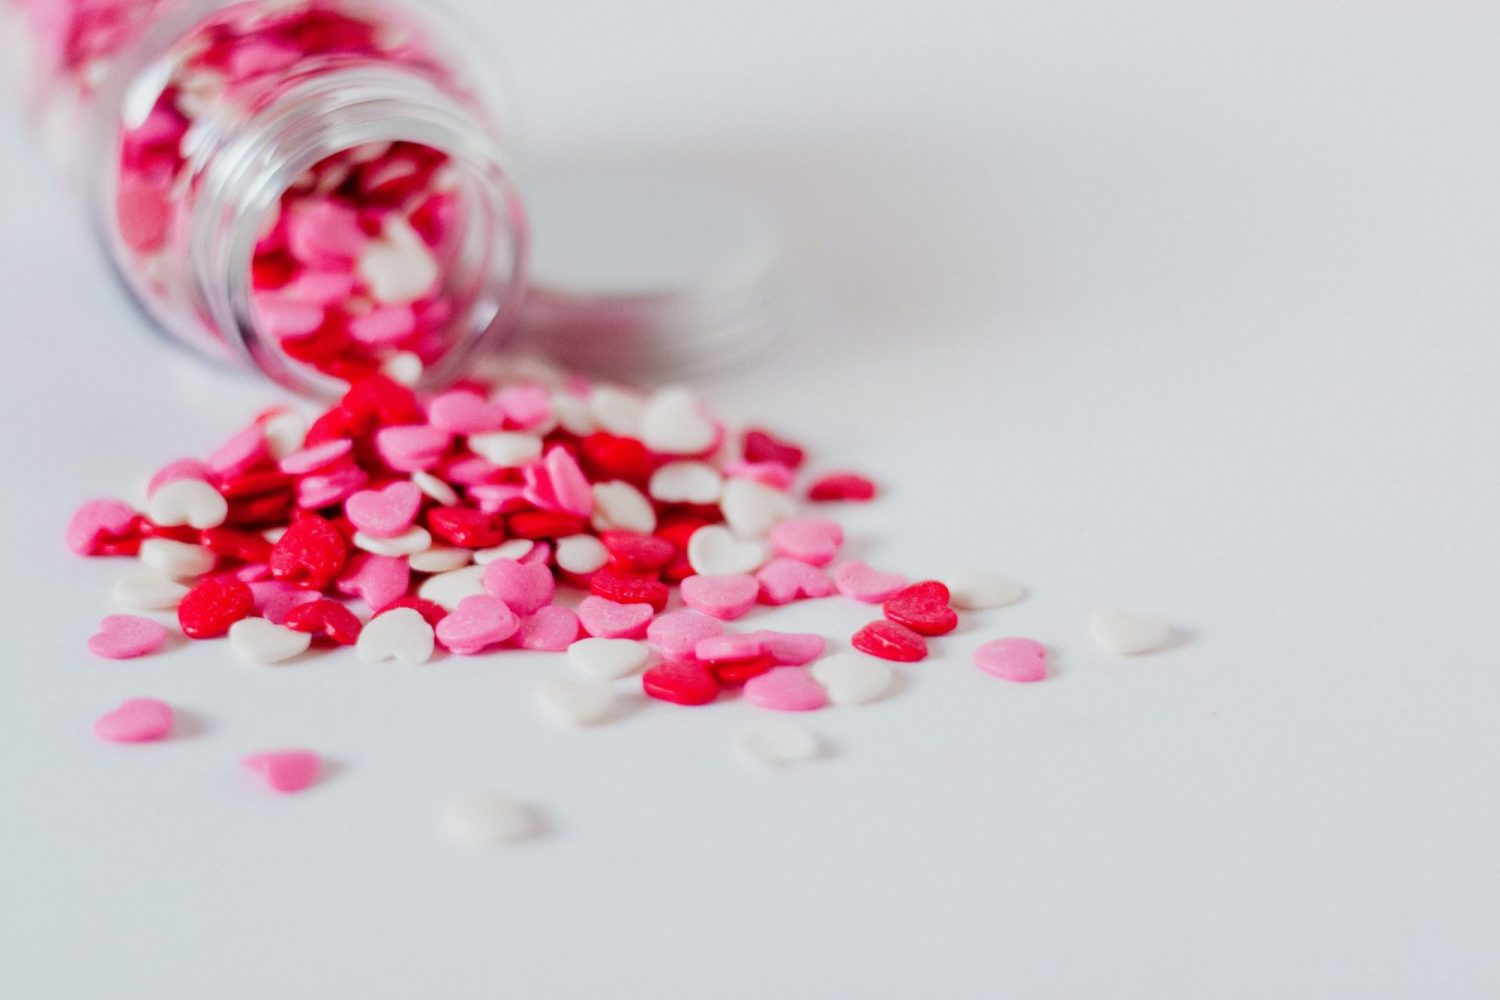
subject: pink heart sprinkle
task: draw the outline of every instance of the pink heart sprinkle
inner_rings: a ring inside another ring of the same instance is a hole
[[[654,618],[648,626],[646,636],[660,651],[664,659],[671,661],[681,661],[694,658],[694,648],[700,639],[722,635],[725,629],[718,621],[693,611],[673,611]]]
[[[296,481],[297,505],[303,509],[314,510],[341,502],[368,483],[369,475],[351,461],[347,464],[337,464],[323,471],[304,476]]]
[[[379,612],[406,594],[410,580],[410,568],[407,558],[363,553],[354,557],[337,581],[336,586],[340,593],[361,598],[373,611]]]
[[[766,652],[766,643],[758,634],[722,634],[702,638],[694,646],[694,656],[697,660],[708,663],[733,662],[747,660],[760,656]]]
[[[279,463],[280,470],[289,475],[303,475],[324,470],[350,455],[352,451],[352,442],[348,439],[338,438],[293,453],[282,458]]]
[[[467,493],[469,500],[480,510],[485,513],[508,513],[529,508],[522,487],[512,484],[477,483],[468,487]]]
[[[428,425],[387,426],[377,432],[375,438],[376,450],[389,467],[398,471],[409,472],[429,469],[438,464],[451,443],[451,437],[446,431]]]
[[[238,433],[208,457],[207,464],[212,471],[227,478],[232,478],[243,474],[269,457],[269,453],[264,428],[256,422]]]
[[[496,395],[495,401],[503,410],[507,418],[522,429],[531,429],[544,423],[551,415],[551,402],[550,395],[542,385],[527,384],[504,389]]]
[[[802,633],[785,633],[766,630],[761,630],[747,634],[747,638],[753,638],[762,643],[764,651],[770,654],[778,665],[804,665],[822,656],[826,647],[826,642],[822,636]]]
[[[161,488],[173,482],[187,480],[208,481],[210,470],[206,464],[195,459],[188,458],[175,461],[168,464],[155,473],[147,484],[146,492],[149,499]]]
[[[777,556],[789,557],[817,567],[825,566],[833,559],[844,540],[844,534],[841,526],[835,522],[819,518],[803,518],[783,521],[772,528],[768,537]]]
[[[580,517],[589,517],[593,510],[592,486],[571,454],[567,449],[555,446],[547,454],[541,463],[532,463],[523,469],[525,497],[542,510],[559,511]]]
[[[520,620],[501,598],[485,595],[470,595],[459,602],[458,606],[437,624],[435,631],[437,641],[452,652],[463,655],[473,655],[487,647],[507,640],[517,632],[520,626]]]
[[[428,407],[428,420],[432,425],[456,435],[477,434],[500,429],[504,423],[507,414],[502,406],[491,403],[478,393],[468,390],[456,389],[441,394],[434,398]]]
[[[156,621],[133,615],[109,615],[101,621],[99,631],[89,638],[87,648],[96,655],[112,659],[128,659],[152,653],[162,646],[167,636],[167,630]]]
[[[514,645],[523,649],[560,652],[566,650],[578,637],[580,625],[577,615],[569,609],[555,605],[548,605],[521,620],[519,629],[511,640]]]
[[[322,757],[315,751],[299,749],[288,749],[258,753],[244,757],[241,762],[244,766],[261,775],[269,787],[280,793],[294,793],[305,789],[316,781],[322,768]]]
[[[107,499],[90,501],[82,505],[71,517],[65,533],[65,540],[69,549],[80,555],[90,555],[99,542],[118,538],[129,533],[136,521],[137,513],[120,500]]]
[[[173,709],[163,701],[147,698],[132,698],[124,701],[116,709],[103,715],[95,721],[93,729],[96,736],[104,741],[125,743],[148,742],[162,739],[170,734],[174,721]]]
[[[807,711],[821,709],[827,705],[827,694],[805,668],[793,666],[780,666],[772,669],[746,682],[743,693],[746,700],[760,707],[780,711]]]
[[[319,600],[321,596],[317,591],[290,588],[287,590],[272,594],[263,601],[256,600],[259,615],[271,623],[279,625],[284,624],[287,616],[296,607]]]
[[[1029,638],[1009,637],[989,641],[977,648],[973,654],[974,665],[981,671],[1002,679],[1022,683],[1037,682],[1045,679],[1047,671],[1045,646]]]
[[[905,587],[908,579],[900,573],[880,573],[862,562],[852,561],[838,566],[833,573],[833,580],[839,592],[855,600],[867,603],[882,603]]]
[[[362,490],[351,495],[345,502],[345,512],[351,523],[360,531],[375,538],[393,538],[410,529],[420,509],[424,494],[415,483],[408,481],[396,481],[378,490]]]
[[[596,596],[590,596],[582,601],[578,608],[578,616],[585,631],[591,636],[606,638],[637,638],[644,635],[646,627],[654,616],[654,611],[650,604],[639,603],[621,604]]]
[[[502,600],[518,615],[530,615],[551,603],[555,590],[555,581],[550,569],[545,564],[521,563],[515,559],[495,559],[487,565],[482,577],[482,584],[487,593]]]
[[[680,593],[683,601],[688,607],[721,620],[732,620],[743,616],[756,604],[760,590],[760,585],[755,578],[747,574],[733,574],[713,576],[695,575],[681,580]]]
[[[748,479],[784,492],[790,490],[795,480],[795,471],[779,462],[754,462],[740,461],[727,464],[723,470],[725,478],[741,478]]]
[[[802,598],[822,598],[832,595],[836,588],[833,580],[819,568],[799,560],[779,556],[756,572],[761,598],[766,604],[778,605]]]
[[[464,455],[448,461],[442,468],[442,478],[455,485],[472,487],[489,484],[489,480],[506,473],[500,467],[477,455]],[[521,496],[522,490],[520,486],[512,484],[505,484],[517,497]]]

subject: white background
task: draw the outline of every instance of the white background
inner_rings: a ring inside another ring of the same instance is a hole
[[[939,997],[1482,997],[1500,993],[1499,568],[1500,11],[1479,2],[1068,0],[968,3],[472,3],[468,14],[508,67],[537,173],[583,163],[694,168],[734,181],[784,219],[795,302],[774,360],[702,390],[713,404],[804,440],[819,467],[854,466],[880,478],[887,498],[846,518],[856,550],[877,563],[925,575],[976,562],[1020,578],[1032,595],[1016,608],[972,616],[889,702],[809,718],[838,754],[796,774],[760,775],[733,767],[726,746],[756,711],[734,702],[694,711],[653,704],[599,731],[565,734],[534,717],[532,685],[563,664],[542,654],[404,669],[327,656],[287,670],[249,669],[217,643],[133,663],[98,662],[82,648],[121,564],[75,560],[61,546],[62,523],[79,499],[131,490],[161,461],[204,451],[275,394],[250,380],[217,375],[153,337],[112,284],[83,223],[11,116],[0,149],[4,575],[0,598],[0,995],[18,998]],[[468,787],[497,787],[544,811],[548,835],[495,854],[452,849],[433,834],[441,803]],[[1087,613],[1106,601],[1166,615],[1192,634],[1178,649],[1138,660],[1110,659],[1091,646]],[[191,715],[187,736],[153,747],[106,746],[88,733],[94,715],[133,695],[164,696]],[[276,800],[239,773],[239,754],[284,744],[316,746],[339,762],[331,779],[305,796]],[[1013,633],[1048,643],[1057,677],[1023,689],[978,674],[967,653],[983,639]],[[830,601],[757,619],[846,636],[866,617],[856,606]]]

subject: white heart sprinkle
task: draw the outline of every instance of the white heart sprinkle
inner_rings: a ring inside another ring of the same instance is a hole
[[[476,550],[473,557],[475,562],[481,565],[485,565],[498,559],[509,559],[519,561],[529,554],[535,546],[535,541],[528,539],[512,539],[491,548]]]
[[[950,605],[959,610],[975,610],[1001,607],[1016,603],[1024,596],[1024,589],[1018,582],[990,573],[977,570],[959,570],[949,575],[944,581],[950,592]]]
[[[706,576],[720,576],[753,573],[767,562],[771,553],[766,543],[756,539],[738,539],[727,529],[719,525],[709,525],[698,529],[689,539],[687,554],[690,565],[695,573]]]
[[[459,603],[467,597],[486,593],[482,581],[484,570],[483,565],[475,565],[434,575],[421,584],[418,589],[418,597],[432,601],[450,612],[456,609]]]
[[[645,534],[653,533],[656,528],[655,510],[650,500],[631,484],[621,481],[608,481],[593,485],[594,512],[592,518],[593,527],[598,531],[621,530]]]
[[[147,501],[146,512],[151,521],[162,526],[176,526],[187,525],[200,530],[220,526],[228,515],[228,503],[221,493],[207,482],[195,479],[180,479],[166,484],[157,489]]]
[[[456,547],[434,545],[424,551],[411,554],[408,560],[410,570],[426,573],[443,573],[463,568],[471,562],[472,554],[470,550]]]
[[[1120,655],[1135,655],[1158,650],[1168,643],[1172,635],[1172,627],[1165,619],[1135,615],[1121,609],[1104,609],[1094,612],[1091,621],[1091,630],[1096,640],[1106,651]]]
[[[288,660],[307,650],[311,642],[311,634],[290,629],[261,618],[246,618],[235,622],[229,627],[228,638],[231,646],[238,655],[254,663],[275,664]]]
[[[409,555],[425,551],[432,546],[433,540],[428,530],[418,525],[414,525],[401,534],[391,538],[377,538],[362,532],[355,532],[352,543],[358,548],[377,555],[390,556]]]
[[[894,675],[889,665],[876,658],[847,653],[839,653],[818,660],[809,667],[810,674],[827,691],[829,698],[834,704],[849,705],[865,704],[879,699],[889,690]]]
[[[567,651],[570,661],[594,678],[615,679],[631,675],[642,669],[649,660],[651,652],[649,647],[638,641],[627,639],[613,639],[592,637],[576,641],[569,646]]]
[[[736,741],[735,747],[741,757],[751,763],[771,767],[782,767],[813,760],[821,756],[823,752],[822,743],[816,735],[798,724],[781,720],[770,720],[756,725],[742,732]]]
[[[158,569],[144,568],[130,573],[117,582],[112,591],[112,601],[120,606],[136,610],[163,610],[175,608],[189,591],[190,587],[175,580]]]
[[[467,441],[470,450],[495,466],[502,468],[517,468],[530,464],[541,457],[543,446],[542,438],[534,434],[511,431],[495,431],[468,436]]]
[[[139,560],[147,566],[177,578],[187,578],[199,576],[212,570],[217,560],[214,553],[200,546],[165,538],[150,538],[141,543],[138,553]]]
[[[791,517],[795,512],[795,506],[791,498],[785,493],[750,479],[734,478],[724,484],[720,507],[730,528],[740,535],[752,537],[763,537],[778,523]]]
[[[722,476],[711,464],[697,461],[679,461],[665,464],[656,470],[649,481],[648,492],[653,499],[665,503],[714,504],[720,499],[724,484]]]
[[[510,843],[528,838],[539,831],[535,816],[524,806],[496,793],[476,791],[464,794],[451,802],[442,813],[441,827],[447,838],[457,843],[472,846],[485,846]]]
[[[413,386],[420,380],[424,370],[424,366],[420,356],[408,351],[397,351],[384,361],[381,367],[381,373],[402,385]]]
[[[576,726],[591,725],[603,720],[612,709],[615,699],[614,686],[609,679],[599,678],[577,679],[551,676],[541,681],[537,688],[537,698],[543,709],[557,720]]]
[[[569,433],[579,437],[584,437],[594,432],[597,427],[588,401],[570,392],[557,392],[552,395],[552,412],[559,425]]]
[[[609,551],[597,537],[592,535],[576,535],[559,539],[556,544],[555,560],[558,567],[566,572],[579,575],[592,573],[604,566],[610,559]]]
[[[285,410],[268,417],[261,426],[271,458],[277,461],[301,449],[304,443],[308,426],[306,418],[300,413],[290,410]]]
[[[684,388],[668,388],[655,393],[646,405],[641,420],[641,440],[651,451],[661,454],[699,454],[712,447],[717,433],[714,423],[704,414],[696,398]]]
[[[613,386],[601,385],[594,389],[589,400],[590,411],[597,425],[609,433],[619,436],[639,437],[645,404],[639,396]]]
[[[387,304],[409,303],[428,295],[438,283],[441,273],[438,263],[417,232],[397,214],[387,218],[381,237],[368,243],[356,264],[356,270],[376,301]]]
[[[413,482],[427,496],[443,506],[450,506],[457,505],[460,501],[459,495],[450,485],[431,473],[419,470],[413,473],[411,477]]]
[[[403,607],[387,611],[375,616],[363,628],[356,642],[356,651],[361,660],[372,663],[392,659],[407,665],[416,665],[428,662],[434,650],[434,630],[417,610]]]

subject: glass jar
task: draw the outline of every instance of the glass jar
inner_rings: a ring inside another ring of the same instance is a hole
[[[125,284],[160,328],[203,352],[248,364],[297,391],[322,394],[375,370],[431,385],[452,379],[510,328],[524,292],[528,233],[504,143],[472,60],[430,14],[394,0],[14,0],[25,20],[35,114],[55,152],[91,201],[100,237]]]

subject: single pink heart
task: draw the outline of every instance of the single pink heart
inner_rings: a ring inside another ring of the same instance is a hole
[[[354,557],[337,581],[336,588],[341,594],[360,597],[375,612],[381,611],[406,594],[410,581],[410,568],[407,558],[364,553]]]
[[[718,621],[693,611],[675,611],[658,616],[651,621],[646,632],[647,639],[659,649],[664,659],[671,661],[681,661],[693,658],[695,645],[700,639],[722,635],[725,629]]]
[[[519,629],[511,639],[512,644],[523,649],[547,651],[565,651],[578,637],[580,626],[579,619],[573,611],[557,605],[548,605],[521,620]]]
[[[259,615],[274,624],[284,624],[289,613],[296,607],[319,600],[322,595],[317,591],[292,588],[288,590],[273,594],[258,604]]]
[[[833,572],[833,580],[839,592],[857,601],[868,603],[882,603],[905,587],[908,579],[900,573],[884,573],[876,571],[863,562],[852,561],[839,565]]]
[[[134,615],[109,615],[101,621],[99,631],[89,638],[87,645],[89,651],[98,656],[113,659],[125,659],[137,657],[154,652],[162,646],[167,636],[166,628],[154,621]]]
[[[525,554],[519,557],[518,562],[525,566],[540,565],[545,567],[550,563],[552,552],[552,546],[549,542],[538,540],[533,545]]]
[[[206,464],[196,459],[187,458],[174,461],[163,467],[155,473],[147,484],[146,493],[148,498],[153,497],[158,490],[173,482],[188,480],[207,482],[211,471]]]
[[[241,475],[270,458],[264,427],[257,421],[234,435],[224,444],[209,456],[207,464],[214,473],[226,478],[233,478]]]
[[[725,634],[704,637],[696,643],[693,650],[694,658],[700,662],[711,663],[735,662],[753,659],[766,653],[766,645],[764,639],[757,633],[741,633],[739,634]]]
[[[555,445],[540,463],[534,462],[523,468],[524,496],[532,503],[542,510],[559,511],[579,517],[589,517],[593,510],[592,486],[569,450]]]
[[[95,735],[102,740],[127,743],[156,741],[167,737],[173,728],[174,716],[172,708],[164,702],[149,698],[132,698],[124,701],[114,710],[98,718],[93,726]]]
[[[798,559],[777,557],[756,572],[760,599],[768,604],[777,605],[785,604],[800,598],[822,598],[832,595],[836,588],[833,580],[822,570]]]
[[[316,751],[301,749],[285,749],[254,754],[242,758],[242,765],[261,775],[269,787],[280,793],[294,793],[305,789],[316,781],[322,769],[322,758]]]
[[[339,438],[321,443],[290,454],[281,459],[278,464],[281,472],[291,475],[304,475],[324,470],[351,455],[353,445],[351,439]]]
[[[493,560],[485,568],[482,578],[483,587],[489,594],[502,600],[518,615],[530,615],[551,603],[555,590],[555,580],[549,567],[544,564],[528,563],[503,558]]]
[[[421,507],[424,495],[419,487],[411,481],[404,480],[391,483],[378,490],[361,490],[348,497],[343,508],[350,521],[359,531],[376,538],[394,538],[411,528]]]
[[[551,398],[547,389],[540,385],[528,384],[503,389],[495,397],[495,401],[504,411],[506,417],[520,428],[529,429],[539,426],[552,416]]]
[[[491,403],[478,393],[468,390],[458,389],[442,393],[433,399],[428,408],[428,420],[434,426],[455,435],[469,435],[498,430],[503,426],[506,414],[502,407]]]
[[[1029,638],[1009,637],[989,641],[977,648],[972,655],[976,667],[986,673],[1005,680],[1027,683],[1045,680],[1047,670],[1045,646]]]
[[[507,474],[500,467],[477,455],[462,455],[449,460],[440,470],[441,478],[454,485],[471,487],[489,483],[492,479]],[[509,486],[519,498],[522,489],[518,484]]]
[[[350,460],[297,479],[296,489],[298,506],[303,509],[314,510],[340,503],[367,484],[370,476]]]
[[[590,596],[582,601],[578,608],[578,616],[585,631],[591,636],[606,638],[638,638],[644,635],[646,627],[655,615],[651,605],[642,603],[622,604],[596,596]]]
[[[778,665],[805,665],[822,656],[826,647],[826,641],[820,635],[800,633],[785,633],[767,630],[760,630],[747,634],[747,638],[753,638],[762,643],[765,652],[769,653]]]
[[[515,634],[520,627],[520,620],[512,609],[500,598],[488,595],[471,595],[461,600],[455,609],[439,621],[435,631],[437,641],[452,652],[463,655],[475,654],[492,645],[505,641]]]
[[[92,500],[84,504],[72,515],[65,532],[65,542],[70,550],[81,555],[90,555],[99,543],[127,535],[136,524],[138,515],[126,504],[118,500]]]
[[[771,529],[769,537],[773,550],[777,555],[792,558],[817,567],[825,566],[833,560],[844,540],[843,529],[837,522],[819,518],[801,518],[781,522]]]
[[[761,587],[756,578],[744,573],[713,576],[697,575],[684,578],[680,584],[680,593],[683,601],[688,607],[721,620],[732,620],[743,616],[756,604]]]
[[[377,432],[375,439],[376,450],[389,467],[398,471],[409,472],[429,469],[438,464],[451,443],[451,435],[442,429],[428,425],[405,425],[386,427]]]
[[[827,695],[825,691],[805,668],[794,666],[781,666],[772,669],[746,682],[743,693],[746,700],[760,707],[780,711],[807,711],[821,709],[827,705]]]

